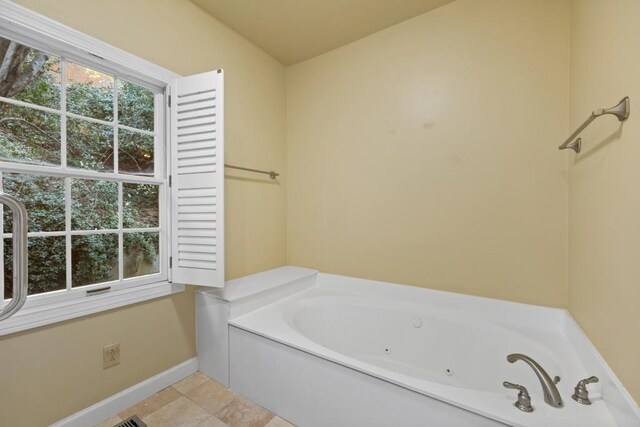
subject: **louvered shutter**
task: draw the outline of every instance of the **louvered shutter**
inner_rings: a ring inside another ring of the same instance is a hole
[[[221,70],[176,79],[170,86],[170,105],[169,109],[171,142],[171,223],[171,278],[171,282],[216,287],[224,287],[224,177],[223,92],[223,74]]]

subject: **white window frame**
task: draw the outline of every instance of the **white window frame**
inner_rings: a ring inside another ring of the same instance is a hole
[[[41,15],[8,0],[0,0],[0,28],[7,37],[21,43],[61,56],[70,61],[94,68],[148,88],[166,88],[179,75]],[[160,229],[164,227],[166,238],[159,241],[162,255],[160,272],[168,272],[155,283],[140,284],[145,279],[127,279],[126,285],[120,284],[107,293],[88,296],[86,290],[110,286],[112,282],[100,283],[79,288],[56,291],[30,296],[21,310],[10,318],[0,322],[0,336],[127,305],[184,291],[185,285],[171,283],[170,270],[166,267],[170,254],[171,229],[166,212],[161,215]],[[155,162],[160,173],[153,178],[131,175],[121,179],[128,182],[158,183],[158,178],[162,178],[160,197],[169,202],[169,189],[166,181],[169,174],[169,152],[166,139],[169,134],[169,121],[166,115],[166,93],[155,96],[155,129],[165,135],[161,150],[156,149]],[[34,171],[47,171],[47,175],[69,175],[69,171],[56,167],[33,166]],[[74,170],[72,174],[78,177],[105,177],[99,172]],[[10,164],[2,162],[2,170],[12,172]],[[30,168],[20,164],[19,169]]]

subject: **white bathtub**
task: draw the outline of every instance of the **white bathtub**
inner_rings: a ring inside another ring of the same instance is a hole
[[[332,275],[311,273],[300,269],[278,270],[277,273],[301,274],[304,279],[280,280],[282,286],[275,286],[271,276],[252,276],[212,295],[228,305],[228,383],[231,388],[299,425],[450,425],[585,426],[640,426],[637,407],[586,339],[566,311]],[[505,357],[511,353],[525,353],[539,362],[551,376],[561,376],[558,387],[565,405],[561,408],[554,408],[544,403],[541,387],[533,371],[524,362],[508,363]],[[526,385],[536,411],[524,414],[513,406],[517,392],[502,388],[503,380]],[[602,382],[589,386],[593,402],[591,406],[580,405],[570,398],[577,380],[598,374]],[[198,322],[201,337],[204,318],[200,314]],[[208,290],[203,296],[212,297]]]

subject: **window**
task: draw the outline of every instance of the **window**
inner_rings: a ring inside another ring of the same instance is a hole
[[[9,2],[4,1],[0,16],[0,190],[19,198],[28,210],[29,298],[19,314],[0,323],[0,334],[7,333],[163,295],[184,289],[175,283],[220,287],[224,284],[223,169],[217,165],[223,159],[222,92],[222,71],[181,78],[145,61],[40,16]],[[0,308],[12,298],[12,212],[0,206],[3,222],[0,270]]]
[[[162,226],[161,212],[166,212],[166,186],[161,159],[156,160],[156,155],[163,152],[161,133],[157,131],[156,97],[163,97],[163,89],[152,90],[89,67],[0,36],[0,60],[5,65],[0,74],[0,189],[17,197],[25,204],[29,215],[29,296],[95,285],[116,287],[130,281],[149,283],[167,279],[167,267],[163,259],[165,249],[159,243],[166,239],[166,226]],[[4,299],[12,298],[12,260],[11,211],[4,210],[3,259]]]

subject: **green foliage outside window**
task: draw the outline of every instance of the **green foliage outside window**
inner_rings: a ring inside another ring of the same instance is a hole
[[[61,165],[61,130],[60,115],[0,102],[0,160],[54,166]],[[0,63],[16,62],[13,74],[3,78],[23,79],[22,84],[0,85],[0,96],[6,97],[56,109],[60,108],[60,60],[33,49],[20,50],[0,37]],[[3,191],[21,198],[29,212],[29,231],[65,231],[64,179],[3,172]],[[116,182],[103,180],[72,179],[72,230],[87,230],[118,228],[118,186]],[[114,127],[70,118],[67,122],[67,160],[69,167],[99,171],[114,172]],[[118,234],[72,236],[72,286],[78,286],[118,279]],[[65,236],[55,237],[29,237],[29,295],[66,288]],[[92,84],[89,79],[67,83],[67,104],[75,115],[97,118],[113,118],[113,86]],[[158,186],[123,183],[123,223],[125,228],[158,227]],[[118,118],[124,125],[153,132],[154,105],[152,92],[133,84],[117,81]],[[123,138],[118,154],[119,170],[131,174],[152,176],[154,171],[153,136],[118,128]],[[125,234],[125,278],[157,271],[158,232]],[[4,239],[5,256],[4,263],[5,298],[12,297],[12,278],[11,239]],[[11,232],[11,213],[4,209],[4,233]]]

